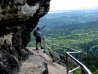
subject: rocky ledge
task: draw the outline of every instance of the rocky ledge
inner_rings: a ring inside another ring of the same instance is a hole
[[[25,61],[29,56],[29,55],[33,55],[34,54],[29,51],[29,50],[25,48],[30,40],[30,35],[31,31],[35,28],[40,18],[44,16],[44,15],[48,13],[50,5],[50,0],[0,0],[0,73],[3,74],[17,74],[20,70],[21,64],[22,66],[21,61]]]
[[[22,65],[23,65],[20,70],[19,74],[66,74],[66,67],[62,66],[64,65],[59,64],[55,61],[54,63],[53,61],[53,57],[52,57],[47,53],[48,54],[44,53],[44,50],[43,49],[37,50],[36,50],[33,48],[29,48],[31,47],[27,48],[28,49],[34,54],[32,55],[28,58],[29,59],[22,63]]]

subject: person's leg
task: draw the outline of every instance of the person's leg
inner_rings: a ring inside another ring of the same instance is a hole
[[[36,50],[37,48],[37,41],[36,43]]]
[[[41,49],[44,49],[43,45],[42,47],[43,39],[42,41],[43,38],[41,36],[41,42],[40,40],[41,45]]]
[[[40,47],[41,49],[41,42],[39,42]]]
[[[38,49],[38,44],[42,50],[43,48],[41,44],[42,42],[41,43],[41,38],[42,37],[38,36],[36,38],[36,49]]]
[[[36,50],[38,50],[38,42],[36,42]]]
[[[40,42],[40,46],[42,50],[43,49],[42,42]]]
[[[36,35],[36,50],[38,50],[38,37]]]

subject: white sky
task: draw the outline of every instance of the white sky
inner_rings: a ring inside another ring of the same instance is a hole
[[[98,0],[51,0],[50,9],[50,11],[63,10],[79,10],[84,9],[82,10],[87,9],[98,9]]]

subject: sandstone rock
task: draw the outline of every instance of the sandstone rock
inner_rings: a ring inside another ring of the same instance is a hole
[[[29,48],[30,51],[31,49],[31,53],[32,51],[34,55],[30,56],[29,59],[22,63],[23,66],[21,68],[19,74],[48,74],[48,70],[47,61],[44,57],[41,56],[43,55],[42,50],[37,51],[33,49]]]
[[[17,71],[16,73],[19,71],[20,66],[18,65],[19,63],[18,59],[19,61],[24,60],[29,57],[29,55],[33,54],[28,50],[26,49],[25,48],[29,42],[31,37],[30,35],[31,31],[35,28],[40,18],[44,16],[44,15],[48,13],[50,5],[50,0],[0,0],[0,67],[1,71],[0,73],[3,74],[15,74],[15,73],[12,72]],[[6,63],[4,63],[4,60],[6,60]],[[11,67],[15,66],[14,69]],[[12,62],[9,62],[10,61]],[[12,66],[9,66],[10,65]],[[18,70],[15,70],[16,69]]]
[[[0,73],[3,74],[17,74],[17,72],[19,72],[21,64],[13,55],[6,53],[8,52],[3,52],[1,53],[0,54]]]

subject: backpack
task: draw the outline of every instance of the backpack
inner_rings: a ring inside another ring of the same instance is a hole
[[[35,35],[36,37],[37,32],[35,29],[33,32],[34,37]]]

